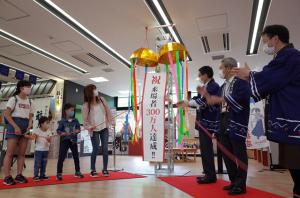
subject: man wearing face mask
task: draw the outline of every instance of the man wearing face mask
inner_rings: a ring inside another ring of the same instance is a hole
[[[199,136],[201,155],[203,168],[205,175],[203,176],[197,177],[197,182],[200,184],[207,184],[216,182],[216,173],[214,161],[213,145],[212,140],[196,123],[195,127],[199,132]],[[178,103],[178,106],[188,106],[197,108],[197,115],[196,120],[201,123],[201,125],[208,129],[210,133],[216,133],[216,122],[218,110],[218,106],[214,105],[208,105],[205,98],[199,94],[199,89],[200,87],[197,88],[198,96],[194,97],[189,101],[182,101]],[[209,66],[204,66],[199,69],[199,76],[200,80],[204,85],[210,94],[215,95],[219,92],[219,86],[213,78],[213,69]]]
[[[231,73],[232,69],[237,67],[237,61],[231,57],[222,59],[219,69],[219,73],[221,78],[225,79],[225,82],[220,89],[219,96],[215,96],[210,94],[204,89],[201,90],[201,94],[205,97],[209,105],[219,104],[221,105],[220,112],[220,126],[219,130],[221,143],[225,149],[223,149],[223,154],[224,160],[231,183],[230,185],[224,187],[224,190],[228,190],[229,195],[237,195],[246,193],[246,182],[248,161],[245,142],[247,134],[250,108],[250,90],[248,82],[237,78]],[[230,152],[224,152],[225,150]]]
[[[279,25],[271,25],[265,27],[262,33],[263,51],[270,55],[274,55],[273,59],[268,65],[264,66],[262,72],[251,72],[248,66],[232,71],[240,78],[249,81],[253,97],[256,102],[266,98],[265,114],[267,133],[267,138],[271,141],[279,143],[279,162],[281,166],[288,168],[294,182],[294,197],[298,197],[300,194],[300,160],[299,156],[300,146],[300,105],[299,101],[300,95],[300,52],[294,48],[289,42],[289,31],[285,26]]]

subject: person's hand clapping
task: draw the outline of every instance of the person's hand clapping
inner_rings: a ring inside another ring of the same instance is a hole
[[[201,87],[198,89],[198,93],[202,96],[206,97],[208,94],[208,93],[205,87]]]
[[[223,98],[216,96],[210,96],[208,100],[207,101],[208,104],[210,105],[221,104],[223,102]]]
[[[180,101],[176,104],[178,108],[179,107],[188,107],[189,103],[187,102],[189,101],[183,100],[181,101]]]
[[[236,68],[232,69],[231,73],[237,77],[243,80],[247,80],[247,81],[249,80],[250,70],[249,65],[248,67],[247,63],[245,63],[244,67],[240,68]]]

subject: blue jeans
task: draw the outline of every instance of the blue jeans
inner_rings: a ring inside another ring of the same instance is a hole
[[[100,131],[95,131],[94,130],[93,135],[91,138],[93,149],[91,157],[91,169],[92,171],[96,171],[95,165],[96,163],[96,159],[98,152],[100,140],[101,140],[101,144],[103,159],[103,170],[107,170],[108,160],[108,143],[109,133],[108,128],[106,128]]]
[[[39,176],[39,172],[40,174],[40,176],[45,176],[47,162],[48,160],[48,151],[35,151],[35,156],[34,154],[35,159],[34,166],[34,176]]]

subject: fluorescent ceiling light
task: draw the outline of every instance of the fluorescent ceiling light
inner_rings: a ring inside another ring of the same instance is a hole
[[[264,0],[259,0],[257,11],[256,15],[254,28],[252,37],[251,44],[250,53],[252,54],[254,50],[254,46],[257,34],[259,22],[261,17],[262,9]]]
[[[58,6],[50,0],[34,0],[35,2],[46,10],[76,31],[106,52],[108,54],[128,67],[130,67],[130,62],[125,58],[113,49],[107,44],[98,37],[84,26],[71,16]]]
[[[28,49],[45,57],[62,65],[79,73],[84,74],[88,73],[87,71],[79,67],[60,58],[32,44],[18,37],[7,32],[2,29],[0,29],[0,36],[17,44]]]
[[[98,83],[101,82],[105,82],[109,81],[109,80],[103,77],[94,77],[89,79],[91,79],[91,80]]]
[[[176,42],[180,43],[180,41],[174,31],[172,26],[171,25],[171,24],[168,19],[166,15],[162,9],[158,1],[157,0],[153,0],[153,2],[157,9],[159,13],[163,19],[169,30],[171,34],[172,35]]]
[[[260,34],[264,27],[266,20],[268,12],[271,2],[271,0],[253,0],[252,14],[251,19],[249,31],[249,35],[247,49],[247,55],[252,55],[257,53],[259,47],[260,39]]]
[[[162,29],[164,33],[165,34],[169,33],[172,37],[175,42],[182,43],[183,45],[183,42],[178,33],[176,28],[173,23],[162,1],[163,0],[145,0],[145,2],[147,6],[161,27],[159,29],[160,33],[161,31],[160,29]],[[188,61],[192,61],[191,57],[189,55],[188,57]]]

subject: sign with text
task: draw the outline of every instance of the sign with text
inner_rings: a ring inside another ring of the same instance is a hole
[[[164,158],[165,142],[165,97],[167,77],[165,72],[161,72],[159,73],[147,74],[146,81],[145,79],[142,107],[142,120],[143,142],[143,161],[159,162],[163,162]]]
[[[247,148],[250,149],[257,149],[268,148],[269,146],[269,141],[268,141],[266,136],[265,135],[264,113],[264,106],[262,101],[256,103],[252,100],[250,104],[250,113],[248,129],[248,133],[246,141]]]

